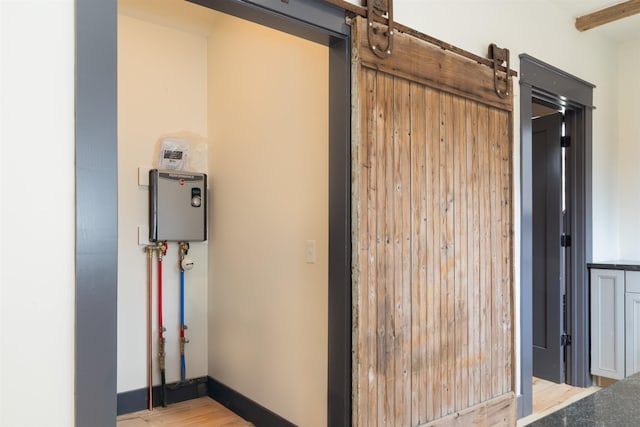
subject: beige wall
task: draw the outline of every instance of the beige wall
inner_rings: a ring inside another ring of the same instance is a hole
[[[124,2],[119,19],[119,242],[118,339],[118,392],[145,387],[145,309],[145,257],[137,243],[137,227],[147,223],[147,187],[137,186],[137,167],[151,166],[158,136],[181,129],[209,136],[209,176],[210,194],[209,243],[191,245],[197,268],[187,273],[187,320],[190,343],[187,347],[188,377],[210,375],[300,426],[326,426],[327,360],[328,152],[328,48],[243,21],[201,9],[196,23],[191,9],[164,0],[160,6],[176,20],[144,12],[134,1]],[[178,380],[177,337],[177,275],[175,247],[165,259],[165,323],[167,327],[167,381]],[[307,240],[316,241],[317,263],[306,263]],[[204,35],[205,21],[212,24]],[[157,332],[154,310],[154,338]]]
[[[157,140],[163,135],[184,131],[207,136],[207,37],[120,14],[118,20],[118,292],[118,392],[144,388],[146,384],[146,256],[138,242],[138,227],[142,226],[148,231],[148,186],[138,186],[138,168],[154,166]],[[208,270],[206,242],[192,242],[189,256],[195,263],[194,269],[185,273],[185,323],[189,326],[186,335],[190,341],[185,350],[187,378],[207,376],[207,278]],[[163,261],[163,309],[166,344],[166,374],[168,382],[178,381],[180,377],[179,350],[179,286],[178,245],[170,241],[168,251]],[[153,327],[154,384],[160,383],[156,354],[158,330],[156,305],[157,297],[156,283],[154,278]],[[154,259],[153,268],[155,273],[157,263]]]
[[[328,110],[328,48],[226,16],[218,21],[209,43],[209,94],[210,164],[212,191],[210,244],[209,335],[209,373],[213,377],[298,425],[308,427],[326,426],[327,354]],[[306,240],[315,240],[317,244],[317,264],[305,263]]]

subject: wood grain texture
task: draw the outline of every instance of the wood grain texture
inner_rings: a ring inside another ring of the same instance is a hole
[[[465,427],[469,426],[486,427],[510,427],[515,425],[517,420],[517,409],[515,405],[515,394],[510,392],[493,399],[455,413],[433,422],[423,424],[421,427]]]
[[[451,44],[438,39],[397,22],[395,22],[394,26],[396,30],[407,35],[410,35],[428,43],[475,62],[489,67],[493,66],[491,59],[482,57]],[[323,0],[329,4],[344,9],[347,15],[355,14],[366,18],[367,14],[367,8],[342,0]],[[503,66],[499,66],[498,70],[502,72],[508,72],[512,76],[516,76],[519,74],[514,70],[508,70]],[[375,16],[374,21],[387,25],[389,20],[383,17]]]
[[[478,424],[511,422],[515,407],[513,388],[512,155],[511,112],[468,98],[362,64],[358,27],[354,29],[354,98],[353,137],[354,345],[354,424],[370,426],[419,426],[445,419],[463,426],[477,418]]]
[[[394,40],[393,55],[382,61],[373,52],[369,47],[369,43],[366,37],[361,39],[358,46],[360,58],[362,65],[416,82],[439,90],[454,94],[505,110],[509,111],[513,110],[512,79],[509,80],[508,90],[510,95],[505,98],[501,98],[496,94],[494,84],[494,71],[489,67],[466,59],[406,34],[396,33]],[[353,21],[361,26],[359,33],[366,31],[366,22],[360,18]],[[500,80],[500,86],[504,85],[504,81]]]
[[[152,411],[147,410],[120,416],[117,419],[117,427],[150,427],[154,426],[171,427],[252,427],[253,424],[243,419],[217,402],[207,397],[204,397],[170,405],[166,408],[156,408]]]
[[[525,426],[551,413],[556,411],[601,389],[598,385],[587,388],[575,387],[565,384],[558,384],[533,377],[533,411],[531,415],[518,420],[517,427]]]
[[[575,27],[580,31],[584,31],[612,22],[640,13],[640,0],[628,0],[594,12],[576,18]]]

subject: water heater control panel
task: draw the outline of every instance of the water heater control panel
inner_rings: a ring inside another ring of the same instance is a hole
[[[149,173],[149,212],[150,216],[149,229],[149,241],[204,241],[207,237],[207,230],[206,226],[207,214],[206,210],[207,174],[167,170],[152,169]]]

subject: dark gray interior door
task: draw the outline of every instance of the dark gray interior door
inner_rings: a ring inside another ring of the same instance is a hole
[[[533,376],[559,383],[563,382],[563,358],[561,342],[562,329],[561,234],[562,205],[561,137],[562,115],[559,113],[535,119],[532,123],[533,129],[532,153],[533,161],[533,257],[532,261],[533,267]]]

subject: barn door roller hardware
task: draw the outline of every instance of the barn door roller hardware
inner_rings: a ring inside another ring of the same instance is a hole
[[[393,20],[393,0],[367,0],[368,40],[371,48],[375,55],[383,59],[389,57],[391,54],[393,46],[394,25]],[[376,17],[383,18],[388,17],[388,26],[386,30],[377,24],[373,24]],[[376,40],[382,38],[387,41],[383,44],[378,44]]]
[[[500,48],[495,44],[493,43],[489,45],[488,57],[493,61],[494,87],[497,94],[500,98],[506,98],[510,95],[509,90],[510,77],[509,73],[510,63],[510,54],[508,49],[504,48]],[[506,70],[504,81],[504,90],[500,90],[499,74],[498,69],[501,65],[505,64]]]

